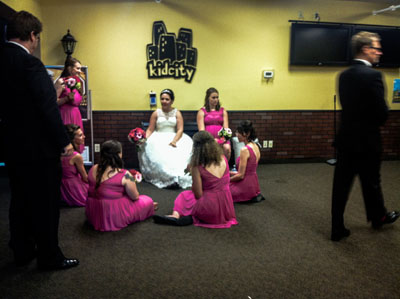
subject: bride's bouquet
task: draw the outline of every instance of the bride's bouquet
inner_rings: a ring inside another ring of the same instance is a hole
[[[138,150],[140,150],[140,145],[141,145],[146,142],[146,134],[144,130],[138,127],[130,131],[129,135],[128,133],[128,138],[131,143],[135,144]]]
[[[130,169],[129,172],[131,173],[135,180],[135,182],[140,183],[142,180],[142,174],[138,171],[134,169]]]
[[[70,77],[66,77],[63,79],[65,83],[66,87],[68,87],[72,92],[74,89],[78,89],[76,90],[80,91],[82,84],[80,78],[77,76],[68,76]]]
[[[232,138],[232,130],[229,128],[221,128],[218,132],[218,136],[220,137],[218,141],[219,144],[223,144],[224,143]]]

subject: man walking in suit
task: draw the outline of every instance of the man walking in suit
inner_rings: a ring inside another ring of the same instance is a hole
[[[14,259],[17,266],[23,266],[28,264],[37,257],[38,268],[46,270],[66,269],[79,264],[78,259],[70,259],[65,257],[58,245],[58,233],[61,173],[60,154],[72,154],[73,148],[63,125],[56,101],[56,91],[42,62],[31,54],[37,48],[42,28],[42,24],[36,17],[24,10],[15,14],[10,21],[7,28],[7,37],[8,41],[0,50],[0,89],[3,93],[0,102],[0,134],[2,146],[4,150],[11,191],[11,198],[9,215],[10,221],[10,240],[9,244],[14,254]]]
[[[385,207],[380,181],[380,173],[382,145],[380,131],[380,126],[384,125],[388,115],[388,110],[385,99],[385,91],[381,73],[371,68],[372,64],[378,63],[382,52],[379,35],[368,32],[360,32],[352,37],[352,49],[355,56],[351,67],[341,73],[339,77],[339,95],[342,108],[340,126],[335,143],[338,153],[334,176],[332,199],[332,222],[331,241],[338,241],[350,235],[350,231],[345,227],[343,215],[350,190],[355,177],[358,173],[361,182],[362,192],[368,221],[372,221],[372,227],[377,229],[386,224],[393,223],[399,217],[400,213],[395,211],[388,213]]]

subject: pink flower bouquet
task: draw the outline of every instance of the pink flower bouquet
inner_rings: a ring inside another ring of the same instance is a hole
[[[142,174],[138,171],[134,169],[130,169],[129,172],[131,173],[135,180],[135,182],[140,183],[142,180]]]
[[[128,136],[129,141],[137,146],[137,149],[140,149],[140,145],[141,145],[146,142],[146,134],[144,130],[140,128],[136,128],[132,130],[131,130]]]
[[[219,144],[223,144],[232,138],[232,132],[230,128],[221,128],[218,132],[218,136],[220,137],[218,141]]]
[[[82,84],[80,78],[77,76],[68,76],[70,77],[66,77],[63,79],[65,83],[66,87],[68,87],[72,92],[75,88],[76,89],[79,91],[81,90]]]

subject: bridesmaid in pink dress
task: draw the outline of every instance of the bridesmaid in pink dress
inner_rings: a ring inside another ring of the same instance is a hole
[[[241,149],[239,158],[237,158],[236,165],[238,165],[238,172],[231,172],[230,184],[230,188],[234,202],[258,202],[265,199],[260,192],[260,188],[257,173],[256,171],[260,157],[260,151],[258,146],[254,141],[256,137],[255,131],[252,125],[252,121],[242,121],[236,132],[239,142],[244,142],[246,146]]]
[[[84,165],[83,157],[79,154],[78,149],[81,144],[84,144],[85,136],[79,126],[72,124],[70,124],[65,126],[74,149],[74,153],[70,156],[65,156],[61,157],[62,171],[61,194],[61,198],[70,206],[85,206],[88,195],[88,177]]]
[[[59,80],[57,82],[58,84],[62,84],[63,88],[57,90],[58,97],[57,102],[59,106],[61,117],[64,124],[77,124],[83,131],[83,126],[82,117],[79,108],[79,106],[83,98],[83,84],[81,84],[81,88],[72,90],[64,84],[64,78],[71,76],[79,76],[81,72],[81,66],[80,61],[72,57],[66,61],[64,68]],[[80,146],[79,151],[82,153],[84,149],[84,144]]]
[[[128,170],[123,169],[122,154],[122,149],[121,145],[118,141],[110,140],[103,143],[101,148],[99,164],[93,166],[89,172],[88,178],[89,182],[89,194],[86,206],[86,215],[88,220],[93,226],[95,230],[104,231],[117,231],[135,222],[142,221],[152,216],[158,204],[149,197],[145,195],[139,195],[134,178]]]
[[[190,165],[193,182],[191,191],[187,190],[179,194],[175,201],[172,215],[162,216],[157,215],[153,216],[154,221],[159,224],[182,225],[188,225],[193,223],[196,226],[211,228],[227,228],[237,224],[232,198],[229,187],[229,172],[228,161],[222,153],[221,149],[215,141],[212,135],[206,131],[200,131],[193,136],[193,150]]]
[[[219,97],[219,93],[217,89],[211,87],[206,91],[205,102],[204,106],[198,111],[197,116],[197,120],[198,130],[201,131],[205,130],[211,133],[211,135],[216,139],[217,143],[219,139],[218,132],[221,128],[229,128],[228,113],[224,108],[220,106]],[[224,154],[229,161],[231,154],[231,146],[229,141],[226,141],[222,146]]]

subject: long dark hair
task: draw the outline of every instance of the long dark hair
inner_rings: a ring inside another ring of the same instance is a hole
[[[249,134],[249,136],[247,138],[248,141],[255,141],[257,138],[255,130],[253,127],[252,122],[249,120],[244,120],[246,121],[242,121],[235,131],[239,132],[242,135]]]
[[[78,130],[81,129],[80,126],[73,124],[69,124],[65,125],[67,132],[67,133],[75,151],[79,152],[79,150],[78,148],[73,141],[74,141],[75,135]]]
[[[69,70],[69,67],[74,67],[76,63],[81,63],[78,59],[71,57],[69,57],[65,62],[64,68],[63,71],[60,76],[62,78],[66,77],[71,76],[71,74]]]
[[[207,131],[200,131],[193,135],[193,145],[192,154],[190,162],[190,167],[195,167],[201,165],[205,167],[210,165],[215,164],[219,165],[222,160],[222,155],[223,153],[221,148],[215,140],[213,136]]]
[[[120,142],[113,140],[108,140],[103,143],[101,147],[100,156],[100,160],[98,164],[96,179],[96,190],[100,186],[103,175],[108,167],[111,167],[107,175],[115,171],[123,168],[123,161],[119,155],[122,151],[122,147]]]
[[[211,108],[210,110],[209,98],[212,93],[217,93],[219,95],[218,89],[211,87],[207,89],[206,93],[204,106],[207,112],[210,112]],[[215,109],[217,110],[215,111],[219,111],[221,104],[219,100],[218,103]]]

